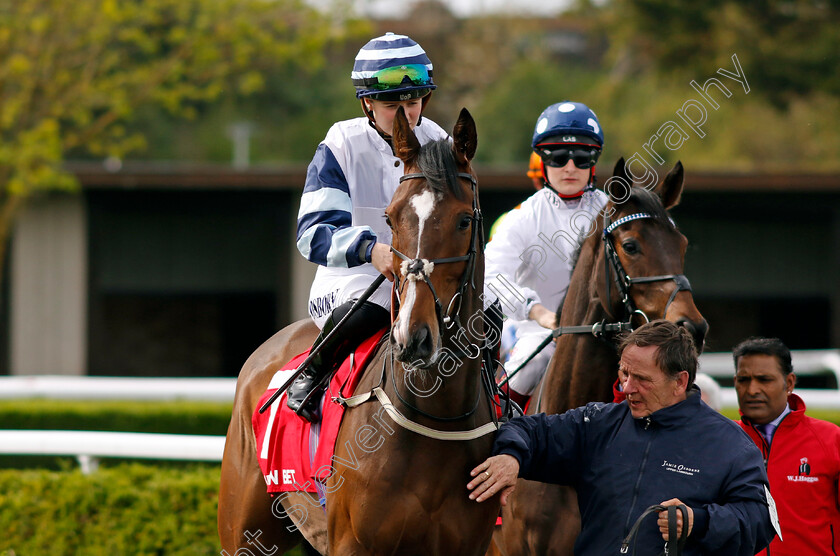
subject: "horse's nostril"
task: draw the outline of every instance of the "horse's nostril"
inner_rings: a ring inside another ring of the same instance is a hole
[[[426,357],[432,353],[432,339],[430,329],[426,326],[422,326],[417,331],[412,339],[413,341],[415,355],[419,357]]]

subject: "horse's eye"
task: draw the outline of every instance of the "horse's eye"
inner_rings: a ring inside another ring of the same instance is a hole
[[[640,252],[639,245],[635,240],[629,240],[622,242],[622,248],[625,253],[629,255],[634,255]]]
[[[463,216],[458,226],[459,230],[465,230],[469,228],[472,220],[471,216]]]
[[[392,229],[393,229],[393,226],[389,216],[386,213],[385,217],[385,221],[388,227]]]

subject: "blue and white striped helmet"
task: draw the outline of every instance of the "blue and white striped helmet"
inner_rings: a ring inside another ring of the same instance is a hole
[[[370,40],[357,54],[351,76],[356,92],[357,98],[368,97],[378,100],[405,100],[422,97],[436,87],[432,79],[433,66],[422,47],[409,37],[390,33]]]
[[[601,148],[604,142],[604,135],[597,117],[593,111],[585,105],[577,102],[564,101],[552,105],[545,109],[538,118],[534,132],[531,147],[536,150],[537,145],[544,143],[553,143],[594,144]]]

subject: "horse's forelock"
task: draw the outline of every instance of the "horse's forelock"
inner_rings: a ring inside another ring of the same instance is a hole
[[[429,185],[433,191],[442,193],[451,192],[459,200],[464,200],[463,191],[457,176],[458,169],[450,140],[445,139],[428,142],[422,146],[420,150],[417,163],[421,171],[426,177]]]
[[[627,203],[636,206],[640,212],[648,213],[656,219],[662,221],[664,225],[675,228],[673,221],[664,207],[661,200],[658,195],[643,187],[633,186],[631,193]]]

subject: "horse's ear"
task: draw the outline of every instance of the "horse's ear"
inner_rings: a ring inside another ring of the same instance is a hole
[[[628,184],[632,185],[632,179],[627,175],[625,161],[624,157],[620,157],[615,164],[613,172],[613,176],[625,180]]]
[[[456,157],[460,163],[465,164],[472,160],[475,154],[477,146],[477,135],[475,123],[470,113],[466,108],[462,108],[452,133]]]
[[[684,183],[684,168],[679,160],[673,168],[665,177],[661,184],[656,188],[656,192],[660,197],[665,208],[669,209],[679,204]]]
[[[402,160],[406,166],[411,166],[418,155],[421,146],[419,141],[410,127],[409,123],[402,106],[399,106],[393,121],[392,134],[392,139],[395,155]]]

